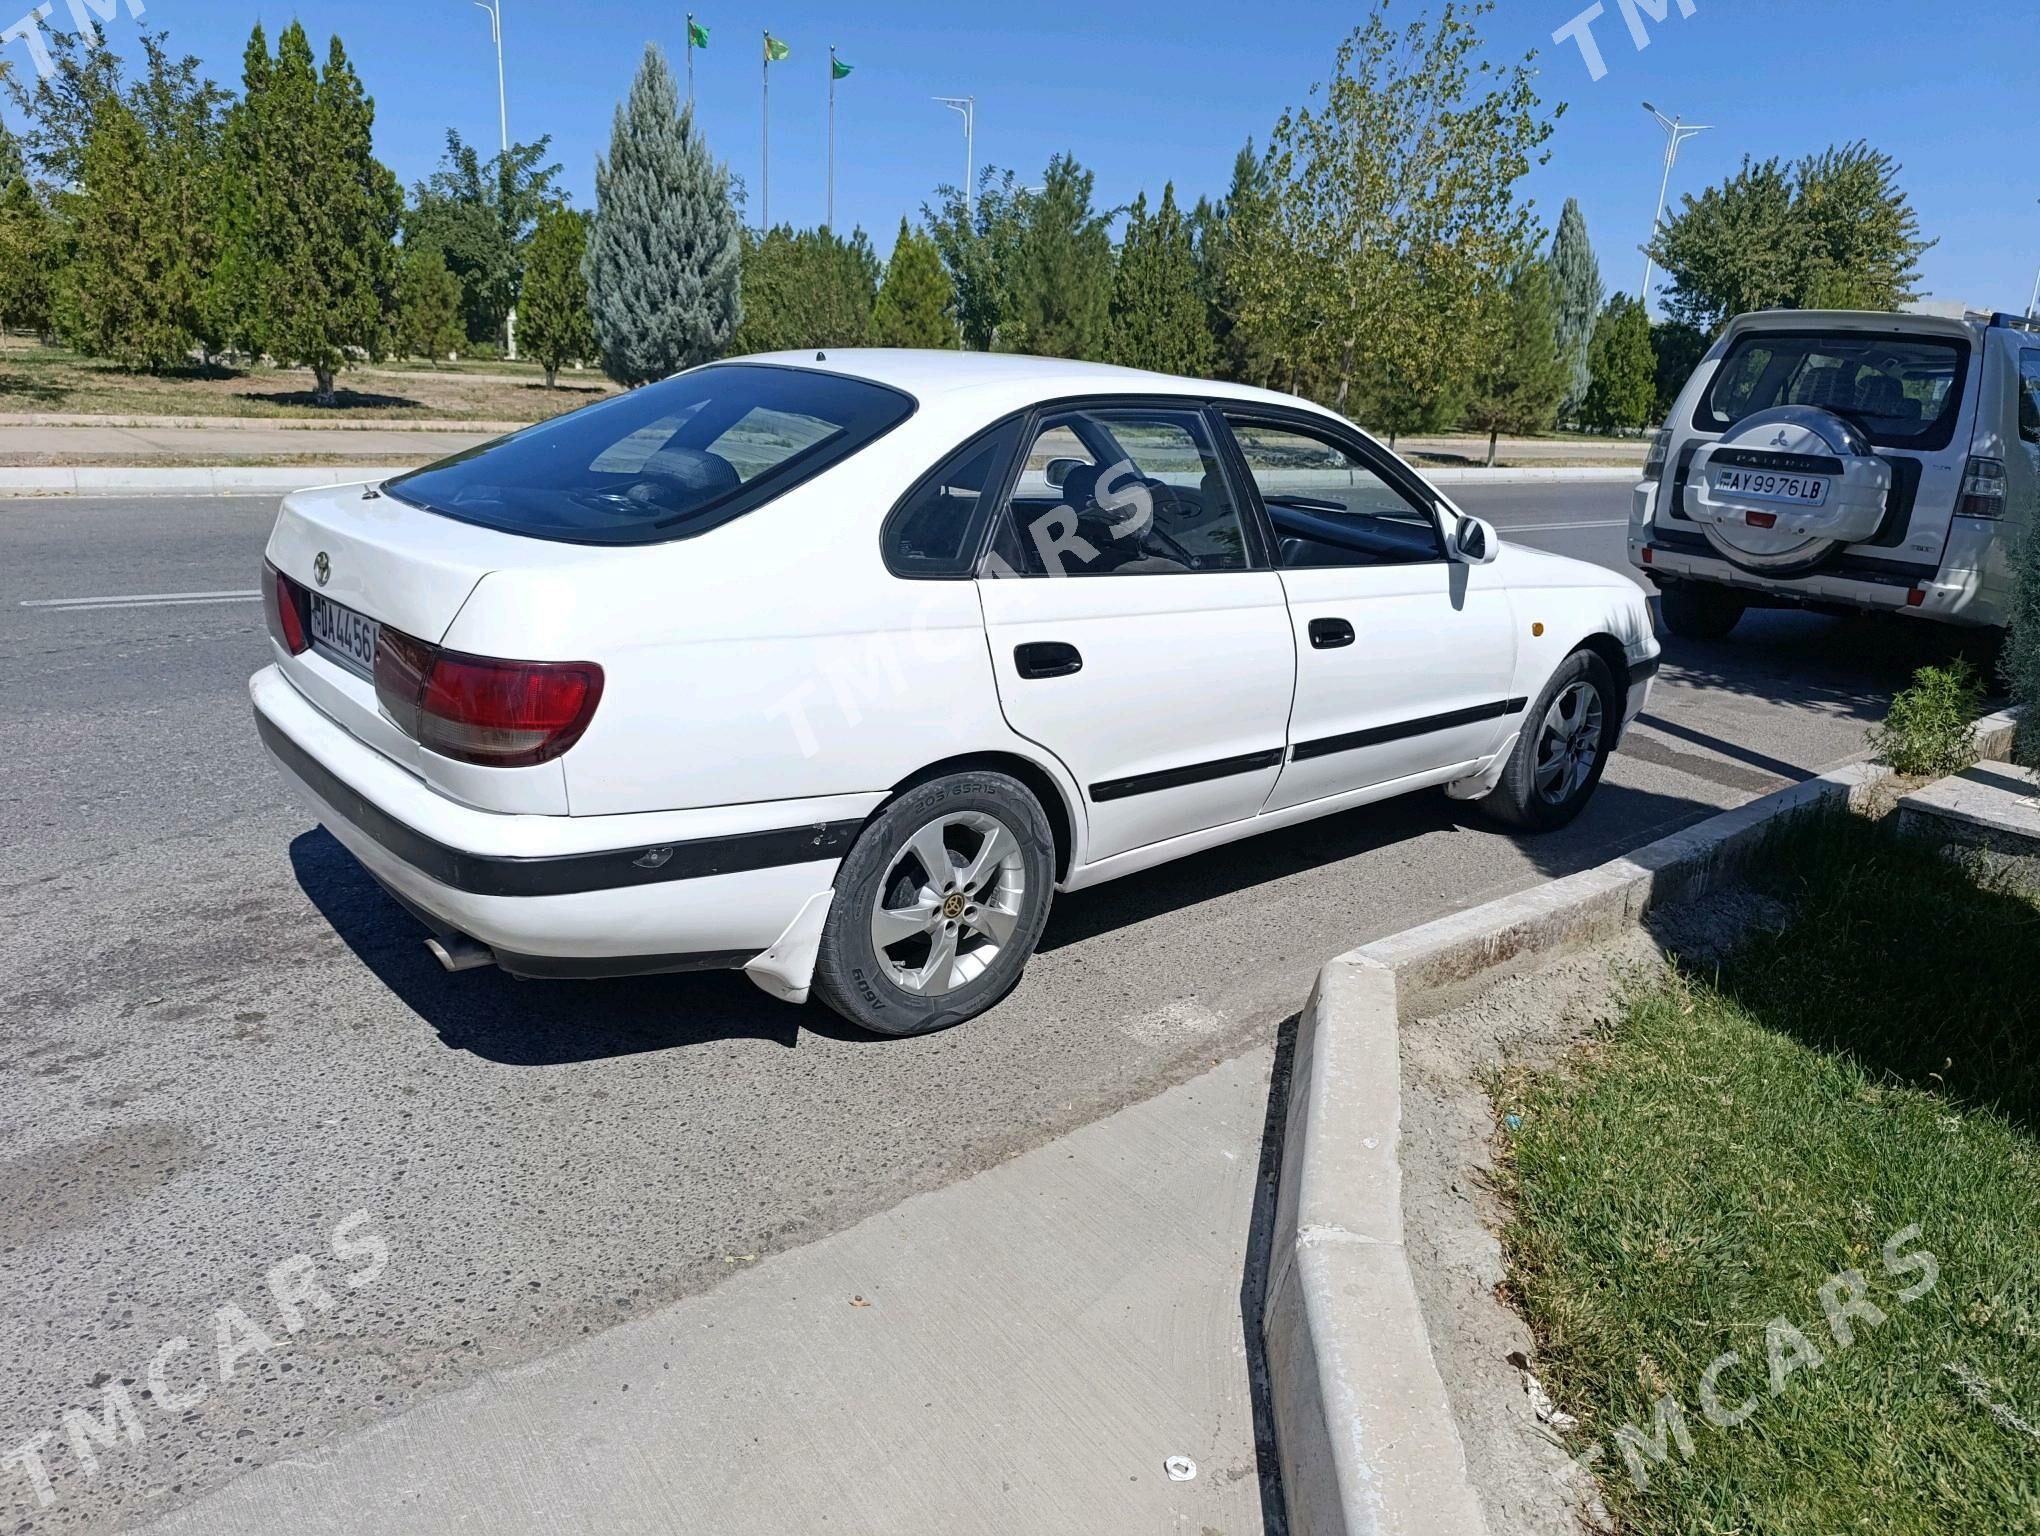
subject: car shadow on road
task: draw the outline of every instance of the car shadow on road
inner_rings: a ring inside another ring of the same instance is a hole
[[[1989,691],[1998,687],[1994,641],[1983,633],[1883,616],[1837,617],[1785,610],[1750,610],[1729,637],[1718,641],[1686,640],[1659,632],[1664,646],[1663,675],[1665,682],[1812,710],[1826,715],[1869,722],[1882,721],[1894,692],[1910,684],[1917,669],[1968,657]]]
[[[681,1048],[729,1039],[754,1039],[794,1049],[803,1031],[841,1039],[873,1040],[818,1008],[801,1009],[770,998],[736,971],[597,981],[521,981],[492,968],[449,975],[427,952],[425,927],[386,893],[346,849],[322,828],[297,836],[289,850],[298,885],[358,959],[405,1005],[430,1024],[447,1046],[505,1065],[543,1067]]]

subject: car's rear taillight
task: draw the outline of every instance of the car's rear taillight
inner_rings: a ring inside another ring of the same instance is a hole
[[[585,731],[603,691],[603,670],[594,663],[506,661],[444,650],[384,625],[379,636],[374,674],[379,704],[388,718],[430,751],[456,760],[488,766],[527,766],[552,760],[569,750]]]
[[[2006,502],[2006,473],[2004,463],[1996,458],[1970,457],[1967,462],[1956,510],[1958,515],[1995,519],[2003,518]]]
[[[1657,482],[1662,479],[1667,460],[1671,428],[1668,424],[1652,434],[1642,478],[1646,481]]]
[[[272,637],[291,655],[303,654],[310,646],[306,616],[306,591],[272,564],[265,563],[265,601],[267,622]]]

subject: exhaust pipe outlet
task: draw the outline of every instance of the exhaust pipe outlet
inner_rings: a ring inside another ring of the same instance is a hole
[[[435,935],[425,941],[427,949],[447,972],[456,973],[494,966],[495,958],[493,950],[465,934],[451,933],[443,936]]]

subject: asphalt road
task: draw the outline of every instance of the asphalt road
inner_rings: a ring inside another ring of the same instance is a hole
[[[1456,908],[1583,867],[1855,754],[1893,687],[1950,646],[1937,631],[1794,615],[1754,615],[1722,645],[1670,643],[1658,697],[1589,811],[1565,834],[1519,842],[1430,794],[1277,833],[1058,901],[1040,954],[1013,998],[976,1024],[921,1041],[866,1040],[819,1011],[778,1005],[734,975],[591,984],[520,984],[492,971],[448,977],[426,957],[417,927],[285,799],[250,729],[244,683],[266,652],[253,586],[270,500],[0,503],[0,1018],[0,1530],[112,1529],[463,1381],[712,1285],[735,1269],[1044,1142],[1271,1036],[1331,954]],[[1621,568],[1626,486],[1459,487],[1509,537]],[[83,1444],[99,1471],[85,1477],[62,1416],[129,1384],[142,1439]],[[300,1304],[301,1332],[285,1332],[264,1275],[302,1252],[332,1301]],[[44,1509],[6,1453],[43,1433],[57,1501]],[[231,1304],[268,1329],[274,1348],[248,1345]],[[331,1230],[359,1210],[353,1250],[335,1254]],[[359,1245],[370,1230],[386,1241],[387,1264],[376,1270]]]

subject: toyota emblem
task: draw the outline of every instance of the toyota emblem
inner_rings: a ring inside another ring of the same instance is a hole
[[[327,552],[319,551],[313,563],[313,572],[317,585],[323,588],[328,584],[331,576],[331,562]]]

